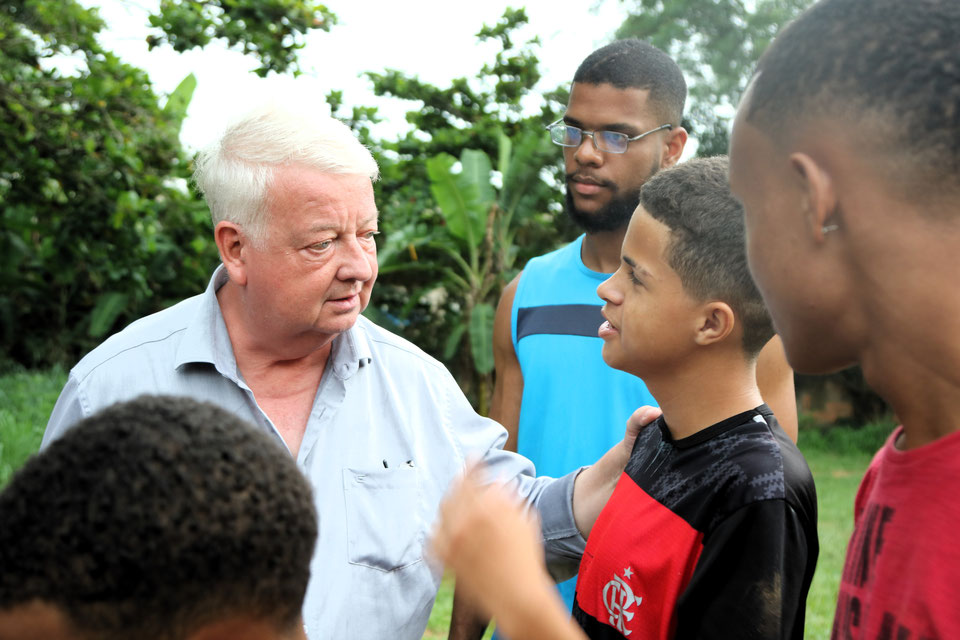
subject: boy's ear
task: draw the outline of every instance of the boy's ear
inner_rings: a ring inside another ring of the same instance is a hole
[[[803,209],[808,230],[817,244],[823,243],[825,234],[840,228],[841,222],[837,199],[831,175],[808,154],[797,152],[790,155],[790,164],[801,188],[803,200]]]
[[[219,221],[215,227],[214,232],[215,241],[222,261],[232,282],[242,286],[246,284],[246,276],[245,251],[250,241],[237,224],[227,221]]]
[[[703,305],[701,314],[698,319],[694,341],[697,345],[706,346],[720,342],[726,339],[734,330],[736,323],[735,315],[732,309],[727,303],[720,301],[712,301]]]

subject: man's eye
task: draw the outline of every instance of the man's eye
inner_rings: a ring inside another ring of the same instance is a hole
[[[333,240],[327,240],[315,243],[309,248],[320,251],[323,251],[329,248],[333,245]]]
[[[376,230],[365,233],[361,236],[365,239],[372,240],[375,236],[379,235],[380,232]]]

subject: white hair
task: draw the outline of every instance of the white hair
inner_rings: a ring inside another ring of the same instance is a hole
[[[213,225],[225,220],[241,226],[254,242],[261,243],[266,235],[267,192],[273,180],[275,168],[287,165],[302,165],[332,174],[364,174],[374,182],[379,176],[378,167],[369,150],[359,142],[349,127],[332,117],[295,109],[272,101],[254,109],[229,126],[218,140],[197,155],[193,177],[210,210]]]

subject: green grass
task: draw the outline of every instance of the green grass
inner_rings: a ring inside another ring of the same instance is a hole
[[[856,490],[870,460],[870,456],[862,453],[838,453],[816,449],[804,452],[815,479],[818,497],[818,527],[820,555],[808,598],[806,612],[806,624],[804,637],[811,640],[829,638],[835,609],[840,578],[846,547],[853,528],[853,503]]]
[[[889,421],[871,424],[859,429],[841,428],[825,429],[809,426],[809,421],[805,421],[800,437],[800,446],[814,475],[818,491],[820,556],[807,604],[805,639],[829,638],[845,550],[852,528],[854,496],[863,474],[871,458],[893,426]],[[66,379],[66,374],[61,368],[45,372],[9,371],[0,376],[0,487],[4,486],[12,474],[38,447],[51,410]],[[453,597],[453,579],[449,575],[444,577],[424,638],[437,639],[447,637]]]
[[[11,476],[38,448],[51,411],[68,375],[61,368],[44,372],[15,370],[0,376],[0,488],[4,487]]]

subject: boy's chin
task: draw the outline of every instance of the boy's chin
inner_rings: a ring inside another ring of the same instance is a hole
[[[621,354],[613,347],[609,341],[605,341],[602,350],[602,357],[605,363],[612,368],[620,370],[629,373],[633,373],[627,366]]]

